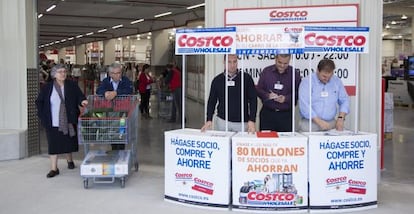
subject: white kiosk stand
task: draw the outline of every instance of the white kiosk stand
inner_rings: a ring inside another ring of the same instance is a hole
[[[176,54],[183,54],[183,85],[182,89],[183,99],[182,129],[169,131],[165,132],[165,200],[178,203],[185,205],[192,205],[204,208],[220,208],[229,209],[230,203],[231,171],[230,160],[231,162],[231,137],[234,133],[233,132],[211,131],[202,132],[197,129],[186,129],[184,120],[185,108],[185,55],[194,54],[224,54],[235,53],[235,36],[236,30],[233,26],[232,28],[211,28],[181,29],[176,31]]]
[[[233,201],[232,210],[263,212],[308,212],[307,162],[308,151],[307,146],[307,138],[299,133],[291,132],[278,133],[274,132],[259,132],[253,135],[242,132],[232,137],[232,185]],[[238,29],[237,33],[239,38],[243,38],[247,35],[259,35],[268,38],[277,38],[278,42],[270,40],[252,39],[249,41],[245,40],[237,43],[237,52],[240,54],[290,54],[303,53],[304,48],[303,27],[295,27],[294,29],[284,26],[282,27],[263,27],[259,28],[251,27]],[[295,85],[295,71],[292,74],[292,84]],[[292,106],[295,106],[295,99],[292,99]],[[295,98],[295,88],[294,86],[292,92]],[[294,112],[292,116],[292,121],[294,121]],[[294,123],[291,130],[295,130]]]
[[[337,131],[317,132],[311,132],[311,122],[309,133],[305,133],[309,139],[309,206],[310,212],[345,212],[373,208],[377,207],[377,135],[373,133],[358,132],[358,74],[356,74],[356,99],[355,110],[351,113],[356,115],[354,132],[350,131],[341,132]],[[312,33],[318,35],[319,40],[310,45],[305,47],[305,51],[310,50],[310,52],[337,52],[368,53],[368,35],[369,29],[365,27],[305,27],[305,34]],[[323,42],[324,38],[342,38],[342,41],[336,40],[335,45],[331,42]],[[312,81],[310,81],[309,97],[318,95],[311,95],[312,89]],[[309,112],[311,112],[312,105],[309,105]]]

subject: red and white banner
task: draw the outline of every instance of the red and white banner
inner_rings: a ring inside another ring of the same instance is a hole
[[[305,27],[305,45],[306,43],[305,52],[322,52],[357,53],[368,53],[369,27]]]

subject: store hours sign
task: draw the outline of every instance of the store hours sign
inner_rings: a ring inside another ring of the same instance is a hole
[[[288,7],[256,8],[237,8],[225,10],[225,26],[236,26],[238,30],[241,27],[245,28],[254,27],[289,26],[289,27],[302,26],[320,26],[355,27],[358,23],[358,4],[345,4],[343,5],[326,5],[310,6]],[[355,92],[357,65],[357,54],[354,52],[336,52],[329,51],[313,53],[295,54],[292,55],[291,65],[295,67],[300,73],[302,77],[306,76],[315,71],[318,63],[322,59],[333,59],[336,65],[335,73],[343,82],[350,96],[354,96]],[[275,54],[259,54],[242,55],[239,59],[239,68],[251,74],[256,84],[263,68],[274,64]],[[305,34],[305,40],[308,35]]]

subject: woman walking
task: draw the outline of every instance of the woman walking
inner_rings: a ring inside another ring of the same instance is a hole
[[[45,129],[48,143],[48,152],[51,164],[51,169],[47,175],[47,179],[60,174],[59,170],[57,166],[58,154],[66,154],[66,158],[69,169],[74,169],[75,167],[72,156],[72,152],[78,152],[77,126],[78,118],[80,111],[79,106],[86,106],[88,102],[78,86],[75,82],[66,79],[67,75],[66,67],[62,64],[58,64],[53,67],[51,71],[51,76],[53,80],[45,85],[41,90],[37,98],[36,103],[40,120],[42,125]]]

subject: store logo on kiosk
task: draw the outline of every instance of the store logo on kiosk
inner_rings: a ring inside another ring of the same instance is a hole
[[[182,183],[184,185],[188,184],[187,183],[192,181],[193,177],[194,176],[190,173],[181,173],[177,172],[176,174],[175,172],[175,177],[176,181],[178,181]]]
[[[193,36],[184,34],[179,37],[177,41],[178,49],[180,53],[227,53],[231,52],[231,46],[233,45],[234,41],[233,37],[229,36]]]
[[[309,11],[303,10],[271,10],[269,14],[270,21],[302,21],[307,20],[308,12]]]
[[[366,41],[366,37],[361,35],[328,35],[330,36],[324,35],[317,35],[317,34],[313,32],[308,34],[305,37],[305,44],[313,46],[313,45],[322,46],[361,46],[365,45]]]

